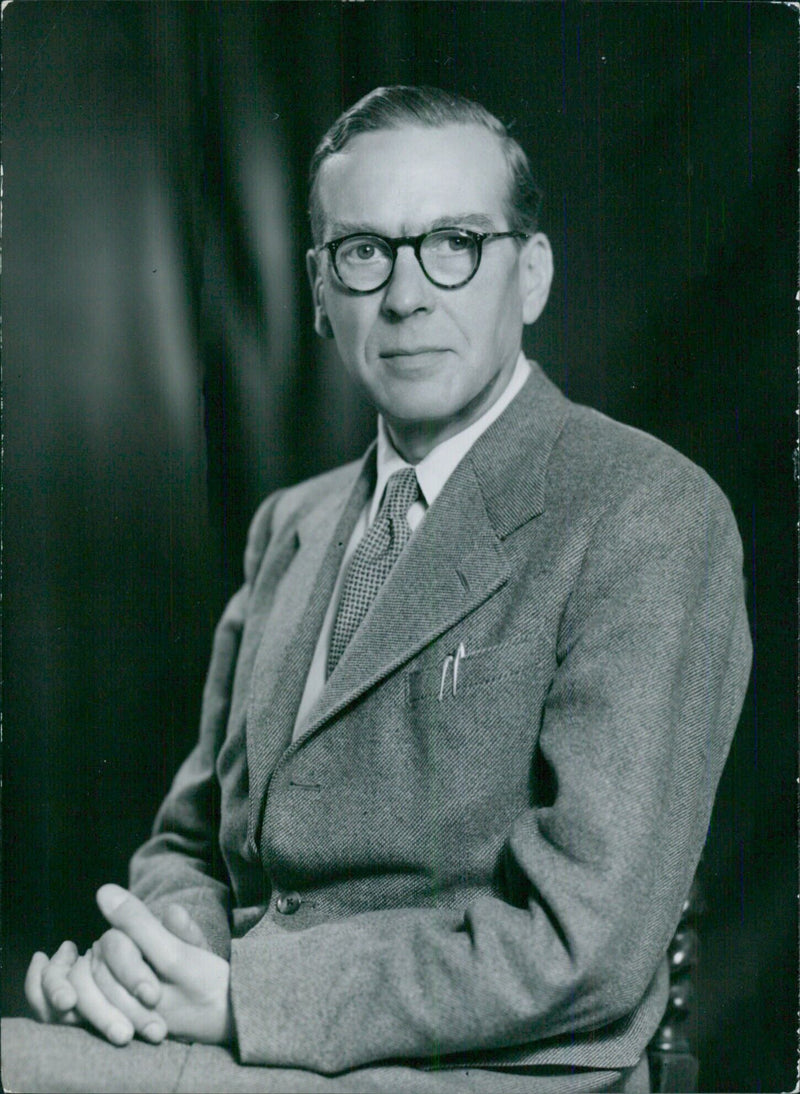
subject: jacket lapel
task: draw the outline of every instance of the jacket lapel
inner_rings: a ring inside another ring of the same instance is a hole
[[[487,517],[483,500],[473,475],[465,468],[455,489],[437,499],[416,536],[410,542],[371,605],[370,610],[347,647],[304,726],[304,738],[467,614],[505,582],[509,572],[502,547]],[[463,538],[453,534],[453,523],[469,531]]]
[[[502,540],[522,524],[543,511],[547,462],[566,415],[567,402],[535,364],[528,382],[504,414],[481,436],[451,477],[384,584],[309,715],[300,740],[308,737],[380,680],[403,664],[500,588],[512,572]]]
[[[247,720],[247,750],[250,785],[250,833],[256,830],[258,808],[274,765],[291,740],[294,724],[317,639],[346,546],[358,517],[370,494],[374,480],[374,447],[367,452],[354,481],[350,476],[341,489],[331,491],[315,501],[300,518],[292,535],[293,555],[278,586],[270,614],[280,624],[264,627],[254,665]]]

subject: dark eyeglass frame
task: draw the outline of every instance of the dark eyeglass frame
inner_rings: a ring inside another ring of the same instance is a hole
[[[490,232],[479,232],[454,226],[437,228],[416,236],[397,237],[391,238],[368,232],[351,233],[322,244],[317,250],[327,250],[331,257],[331,264],[338,280],[347,291],[355,295],[367,295],[379,291],[389,283],[394,271],[398,249],[402,246],[411,246],[424,275],[429,282],[438,288],[446,290],[458,289],[467,284],[476,275],[481,263],[483,243],[501,238],[530,239],[529,234],[516,231]],[[421,249],[424,242],[429,236],[448,232],[457,233],[470,239],[477,248],[477,255],[474,268],[467,278],[455,284],[442,284],[434,279],[426,269],[421,256]],[[387,276],[379,285],[369,289],[356,289],[349,286],[342,277],[337,267],[336,256],[338,250],[344,243],[357,238],[377,241],[387,246],[391,253],[391,264]]]

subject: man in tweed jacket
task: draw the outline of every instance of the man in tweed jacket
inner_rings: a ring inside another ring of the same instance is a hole
[[[308,259],[318,333],[335,338],[343,360],[380,411],[378,439],[363,460],[269,497],[252,522],[243,583],[216,631],[198,744],[178,773],[148,841],[131,862],[131,891],[105,886],[97,899],[112,927],[84,958],[66,943],[51,960],[37,954],[28,974],[28,997],[40,1020],[88,1025],[125,1051],[140,1084],[158,1074],[159,1089],[572,1091],[648,1089],[644,1053],[666,1003],[666,954],[707,833],[715,791],[740,709],[750,664],[738,534],[726,499],[703,472],[657,440],[570,403],[521,352],[522,330],[545,306],[552,274],[550,247],[535,225],[536,194],[525,157],[497,120],[474,104],[434,90],[393,88],[375,91],[338,119],[311,164],[313,248]],[[116,1049],[83,1030],[44,1030],[71,1045],[75,1083],[106,1082]],[[362,567],[363,546],[383,519],[390,558],[378,580]],[[391,522],[380,505],[398,472],[410,491]],[[83,1038],[84,1063],[74,1064],[75,1037]]]

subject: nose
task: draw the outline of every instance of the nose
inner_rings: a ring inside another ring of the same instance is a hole
[[[382,311],[393,318],[404,318],[417,312],[430,310],[433,302],[432,291],[433,287],[427,279],[411,246],[405,245],[398,248],[392,276],[385,289],[382,301]]]

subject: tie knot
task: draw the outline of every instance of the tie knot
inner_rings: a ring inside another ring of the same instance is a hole
[[[411,466],[392,474],[388,480],[383,501],[380,512],[380,516],[394,521],[405,520],[410,507],[418,499],[419,491],[415,470]]]

